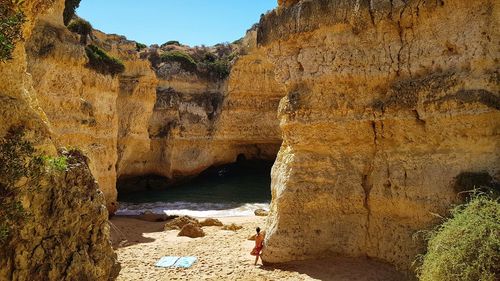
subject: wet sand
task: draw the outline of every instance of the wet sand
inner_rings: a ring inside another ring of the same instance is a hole
[[[310,260],[270,266],[263,266],[260,260],[258,265],[254,267],[254,257],[249,254],[254,245],[254,241],[247,240],[255,231],[255,227],[265,225],[265,217],[233,217],[219,219],[225,224],[235,223],[244,227],[236,232],[222,230],[218,227],[203,227],[206,237],[193,239],[177,236],[178,231],[163,231],[164,222],[149,222],[129,217],[113,217],[111,223],[112,241],[122,267],[118,280],[123,281],[148,280],[325,280],[348,281],[396,281],[407,280],[405,276],[395,270],[390,266],[367,259],[335,258]],[[198,256],[198,260],[190,269],[158,268],[153,265],[163,256]]]

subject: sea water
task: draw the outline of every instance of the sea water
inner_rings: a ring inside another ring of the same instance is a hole
[[[150,211],[157,214],[178,215],[187,215],[197,217],[221,217],[244,216],[253,216],[255,210],[260,209],[268,210],[271,198],[270,185],[270,164],[262,162],[253,162],[249,164],[234,164],[210,170],[192,181],[180,185],[161,188],[152,188],[123,193],[119,193],[120,207],[116,215],[139,215],[146,211]]]

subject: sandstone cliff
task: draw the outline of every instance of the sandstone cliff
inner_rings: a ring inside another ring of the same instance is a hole
[[[112,213],[117,199],[116,180],[140,176],[159,175],[171,182],[195,176],[209,167],[234,162],[239,155],[243,155],[248,159],[259,159],[274,160],[281,143],[281,137],[276,114],[279,101],[283,95],[283,89],[274,79],[273,64],[264,63],[263,54],[256,50],[256,32],[253,28],[238,47],[240,52],[251,52],[233,61],[231,74],[226,78],[211,77],[189,69],[185,69],[177,62],[156,62],[154,56],[173,49],[188,53],[198,49],[185,46],[162,46],[138,50],[135,43],[117,35],[110,35],[94,30],[89,38],[89,43],[96,45],[125,63],[125,72],[120,75],[114,76],[100,74],[88,68],[84,47],[76,34],[69,32],[60,22],[40,20],[28,42],[29,71],[33,77],[41,106],[47,115],[54,136],[59,145],[82,148],[89,156],[91,169],[106,197],[108,207]]]
[[[90,278],[113,277],[116,272],[116,262],[107,241],[107,228],[101,206],[103,202],[89,173],[90,168],[111,210],[116,199],[116,179],[155,174],[174,180],[194,176],[210,166],[233,162],[240,156],[272,160],[281,146],[272,174],[272,202],[264,260],[279,262],[333,254],[378,258],[408,269],[423,244],[411,238],[417,231],[432,226],[435,221],[433,213],[444,215],[460,190],[456,178],[476,173],[488,173],[498,180],[500,168],[498,54],[499,5],[494,0],[466,1],[331,1],[325,0],[279,1],[280,8],[263,17],[257,31],[251,30],[243,41],[245,51],[233,62],[229,77],[213,79],[182,68],[179,63],[150,63],[152,49],[138,50],[136,44],[120,36],[93,31],[90,41],[125,62],[125,72],[115,76],[100,74],[86,67],[88,59],[77,35],[70,33],[62,23],[63,0],[26,2],[24,9],[29,21],[24,26],[24,42],[18,43],[13,59],[0,67],[0,137],[14,125],[23,125],[39,148],[48,154],[55,155],[57,146],[81,147],[90,157],[89,165],[67,171],[66,180],[53,179],[43,192],[24,198],[25,207],[33,206],[35,218],[20,234],[27,239],[8,255],[1,256],[2,276],[24,279],[34,267],[25,261],[28,254],[35,253],[33,266],[53,252],[57,253],[50,261],[63,264],[52,271],[53,280],[81,272]],[[86,265],[78,270],[71,266],[74,260]],[[63,251],[62,246],[70,247],[76,254]],[[87,264],[102,264],[94,271]],[[56,217],[65,217],[68,221],[54,222]],[[92,214],[79,220],[80,212]],[[70,237],[62,232],[70,230],[76,234]],[[181,46],[173,49],[191,51]],[[83,244],[98,245],[87,248]]]
[[[2,205],[14,203],[17,211],[27,212],[25,218],[16,222],[15,231],[3,232],[9,225],[8,218],[2,216],[0,220],[3,241],[0,246],[0,280],[111,280],[117,277],[119,266],[109,240],[109,232],[103,198],[86,164],[80,160],[69,165],[67,170],[59,174],[47,174],[32,186],[26,186],[27,178],[21,179],[21,183],[16,183],[16,192],[6,192],[8,186],[4,186],[4,177],[0,184],[2,194],[0,201]],[[34,144],[40,154],[57,156],[57,143],[53,143],[49,119],[40,105],[31,74],[28,72],[27,53],[25,41],[21,41],[16,44],[11,60],[0,62],[0,138],[4,139],[8,131],[15,127],[26,130],[26,140]],[[49,22],[58,22],[64,7],[64,1],[24,1],[22,8],[26,21],[22,27],[23,38],[29,38],[39,19]],[[2,177],[8,163],[2,162]]]
[[[116,177],[115,165],[117,158],[118,116],[116,110],[116,105],[119,87],[119,82],[117,78],[100,74],[85,67],[87,60],[84,47],[80,45],[78,37],[68,31],[62,22],[52,22],[40,19],[27,43],[28,63],[28,72],[32,75],[39,103],[46,114],[56,143],[61,146],[77,147],[85,151],[91,160],[90,167],[106,197],[115,200],[116,194],[114,186]]]
[[[262,54],[255,50],[256,31],[251,30],[243,40],[246,52],[252,51],[247,55],[242,55],[233,63],[229,77],[221,79],[209,79],[194,72],[185,70],[177,63],[162,63],[155,66],[155,72],[158,79],[153,109],[147,126],[149,135],[148,151],[118,166],[118,176],[124,178],[154,174],[166,177],[173,182],[179,179],[195,176],[207,168],[236,161],[238,155],[244,155],[246,159],[257,159],[274,160],[281,143],[281,138],[276,114],[279,101],[283,95],[283,89],[274,79],[273,65],[263,63]],[[195,50],[183,48],[184,52],[189,53]],[[124,151],[132,148],[123,147]]]
[[[37,24],[27,44],[28,54],[28,71],[32,75],[39,102],[47,116],[56,142],[61,146],[76,147],[85,151],[90,159],[90,167],[107,199],[108,208],[112,209],[117,197],[116,187],[117,171],[116,166],[140,157],[149,149],[149,142],[147,127],[152,110],[157,80],[148,60],[140,59],[134,42],[128,41],[121,36],[107,35],[97,31],[92,32],[92,43],[113,55],[118,57],[125,63],[125,72],[119,76],[103,75],[87,67],[88,58],[85,53],[85,46],[81,44],[78,36],[72,33],[60,22],[50,22],[42,19]]]
[[[421,250],[422,242],[411,238],[417,231],[428,228],[435,223],[434,213],[444,215],[451,204],[457,200],[455,178],[464,172],[477,173],[487,172],[498,180],[500,163],[500,111],[499,82],[498,78],[499,34],[498,29],[500,4],[496,1],[349,1],[279,1],[299,3],[283,6],[262,18],[258,34],[258,41],[263,53],[274,63],[277,80],[285,85],[287,94],[280,104],[279,113],[284,140],[272,172],[272,204],[267,234],[267,245],[263,257],[266,262],[280,262],[332,254],[375,257],[407,269]]]
[[[20,194],[24,209],[28,211],[24,224],[20,217],[17,223],[21,225],[18,230],[12,233],[6,242],[0,245],[0,280],[7,280],[102,280],[114,280],[118,275],[120,268],[116,255],[113,251],[109,238],[108,212],[105,207],[105,201],[86,163],[76,158],[63,173],[48,173],[41,180],[41,185],[35,189],[31,186]]]

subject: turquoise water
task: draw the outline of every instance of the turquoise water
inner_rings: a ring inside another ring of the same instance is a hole
[[[133,180],[123,185],[122,192],[119,185],[119,196],[120,208],[117,214],[128,215],[134,215],[139,214],[147,210],[156,213],[191,215],[200,217],[207,216],[217,217],[228,216],[253,215],[253,211],[260,208],[267,209],[271,200],[270,183],[270,171],[272,164],[265,162],[246,162],[238,164],[233,164],[218,168],[211,169],[198,177],[186,183],[175,186],[167,186],[164,179],[156,177],[143,178],[134,185]],[[143,188],[136,187],[141,185]]]

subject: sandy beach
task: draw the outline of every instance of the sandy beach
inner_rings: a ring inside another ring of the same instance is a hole
[[[390,266],[367,259],[334,258],[304,261],[270,266],[263,266],[260,260],[257,266],[253,266],[254,258],[249,254],[255,242],[247,238],[252,235],[256,226],[265,226],[265,217],[241,217],[219,218],[225,224],[235,223],[244,227],[236,232],[223,230],[218,227],[203,227],[206,236],[202,238],[177,237],[179,230],[163,231],[164,222],[147,222],[135,218],[118,216],[110,219],[113,245],[116,250],[122,269],[118,278],[119,281],[152,280],[315,280],[362,281],[393,281],[407,280],[405,276],[395,270]],[[158,268],[153,265],[163,256],[196,256],[199,260],[189,269]]]

